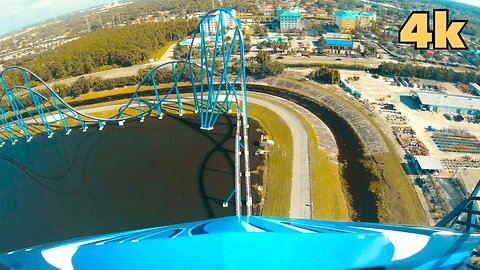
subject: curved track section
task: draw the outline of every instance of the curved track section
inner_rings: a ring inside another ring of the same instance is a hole
[[[154,68],[144,76],[128,101],[117,113],[107,119],[83,112],[68,103],[38,75],[28,69],[17,66],[8,67],[0,71],[0,82],[4,92],[0,99],[0,148],[9,140],[14,146],[20,138],[30,142],[35,134],[45,133],[51,139],[55,131],[63,129],[66,135],[70,134],[73,126],[80,126],[85,133],[90,125],[97,124],[101,131],[107,124],[117,124],[121,126],[127,121],[138,120],[142,123],[146,116],[155,115],[161,120],[168,102],[169,113],[172,111],[171,104],[175,104],[174,108],[180,116],[184,114],[184,103],[188,100],[183,98],[177,86],[190,86],[192,92],[194,112],[198,115],[201,129],[212,130],[221,113],[230,112],[235,105],[237,120],[235,155],[235,187],[226,203],[235,195],[237,216],[241,215],[241,177],[245,177],[246,193],[247,215],[252,215],[252,207],[248,139],[248,110],[244,53],[244,46],[240,20],[234,17],[229,8],[219,8],[206,13],[193,33],[190,46],[184,60],[167,62]],[[159,84],[172,83],[168,90],[160,89]],[[153,93],[154,98],[149,100],[141,97]],[[240,157],[243,152],[243,172],[242,174]],[[193,60],[193,54],[198,51],[199,58]],[[239,59],[235,64],[231,59]],[[20,83],[12,85],[11,81]]]
[[[184,60],[165,63],[154,68],[142,79],[126,104],[114,115],[108,118],[103,118],[81,112],[62,99],[40,76],[25,68],[17,66],[11,66],[4,69],[0,72],[0,81],[4,92],[0,99],[1,103],[0,108],[0,145],[4,145],[7,140],[14,144],[23,137],[28,143],[38,131],[31,131],[31,125],[39,125],[50,139],[56,130],[63,129],[68,136],[73,126],[79,126],[85,132],[91,124],[98,124],[100,131],[108,124],[123,125],[126,121],[139,120],[143,123],[145,116],[154,115],[161,119],[165,110],[164,106],[166,102],[175,104],[175,109],[179,115],[183,115],[184,100],[178,88],[179,84],[190,86],[193,94],[193,107],[200,120],[200,128],[209,130],[213,128],[220,114],[224,112],[230,112],[235,105],[247,127],[247,111],[246,82],[244,58],[244,46],[240,20],[232,16],[229,9],[220,8],[208,12],[202,17],[198,26],[192,35],[189,50]],[[149,100],[142,98],[142,92],[146,90],[153,91],[154,99]],[[170,89],[161,91],[158,86],[166,81],[172,82]],[[20,85],[8,85],[8,76],[16,77],[17,81],[21,81]],[[198,50],[200,57],[192,60],[193,50]],[[210,22],[215,19],[215,29],[211,29]],[[239,62],[234,66],[231,60],[235,57]],[[165,79],[165,74],[169,74],[171,78]]]

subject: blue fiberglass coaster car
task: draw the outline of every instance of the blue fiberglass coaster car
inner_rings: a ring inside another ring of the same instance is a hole
[[[13,269],[366,269],[452,269],[463,266],[469,259],[474,247],[480,243],[480,235],[465,233],[447,229],[348,222],[337,222],[249,216],[251,217],[228,217],[190,223],[131,231],[91,237],[14,251],[0,255],[0,262]]]
[[[350,222],[342,222],[251,216],[237,216],[109,234],[72,240],[29,248],[0,254],[0,264],[12,269],[212,269],[465,269],[480,269],[471,263],[471,259],[480,254],[475,248],[480,244],[478,207],[480,186],[478,183],[471,195],[434,227],[406,226]]]

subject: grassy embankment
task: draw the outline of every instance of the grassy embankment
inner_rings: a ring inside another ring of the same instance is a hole
[[[311,194],[313,205],[312,218],[317,219],[342,220],[350,220],[349,209],[349,204],[346,196],[341,196],[338,194],[345,194],[343,187],[338,163],[329,159],[328,153],[319,149],[319,143],[317,135],[312,125],[304,115],[296,110],[285,105],[275,100],[269,99],[270,102],[280,105],[294,113],[301,120],[307,131],[309,140],[309,157],[311,188]]]
[[[256,120],[264,130],[276,143],[275,147],[271,147],[268,157],[268,163],[265,167],[263,179],[266,190],[262,197],[266,199],[263,208],[263,215],[289,216],[291,184],[292,151],[292,140],[290,132],[285,132],[288,128],[287,124],[278,116],[273,112],[259,105],[250,104],[250,116]],[[318,149],[318,140],[315,131],[306,118],[295,110],[291,110],[299,117],[307,129],[309,136],[309,145],[317,147],[310,147],[310,162],[312,187],[313,217],[320,219],[349,220],[349,216],[348,205],[344,197],[339,197],[338,194],[343,194],[339,171],[338,164],[328,159],[328,154]],[[90,115],[106,118],[116,113],[117,109],[105,111],[90,113]],[[78,98],[85,101],[88,97],[85,94]],[[117,104],[125,102],[112,101],[107,105]],[[280,103],[270,100],[269,101],[281,105]]]
[[[336,97],[349,105],[372,124],[379,133],[386,144],[388,149],[388,153],[375,154],[367,156],[365,163],[372,171],[377,178],[372,184],[370,189],[378,195],[378,216],[381,222],[390,223],[394,223],[424,225],[426,222],[425,214],[417,195],[409,179],[405,173],[401,164],[402,160],[395,147],[394,143],[390,137],[375,118],[369,116],[365,109],[359,103],[347,99],[334,91],[325,88],[312,83],[297,81],[298,80],[287,79],[306,86],[320,91],[324,94]]]
[[[290,210],[290,201],[293,153],[293,146],[292,135],[286,122],[272,111],[264,107],[250,103],[249,106],[249,116],[257,121],[269,138],[275,141],[275,145],[270,147],[267,157],[266,167],[264,163],[263,179],[264,183],[262,196],[265,200],[263,206],[262,215],[269,216],[275,216],[288,217]]]
[[[168,42],[166,45],[159,49],[154,51],[152,54],[151,58],[155,60],[159,60],[168,50],[170,47],[177,43],[178,43],[178,41],[174,41],[172,42]]]

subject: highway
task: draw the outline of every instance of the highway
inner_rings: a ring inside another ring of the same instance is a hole
[[[279,61],[286,64],[314,64],[318,63],[329,64],[357,65],[365,66],[371,68],[377,68],[383,62],[388,61],[392,62],[396,62],[396,61],[388,59],[364,58],[353,58],[342,56],[312,56],[308,58],[304,56],[300,57],[290,56],[286,56],[282,59],[276,59]],[[341,60],[335,60],[339,58]]]

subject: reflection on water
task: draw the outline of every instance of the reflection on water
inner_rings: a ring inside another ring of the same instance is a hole
[[[43,243],[102,233],[197,220],[234,214],[233,203],[226,209],[221,205],[233,189],[234,118],[221,117],[213,131],[206,132],[199,130],[197,120],[192,118],[167,117],[163,120],[147,119],[144,123],[132,122],[122,127],[108,125],[101,133],[92,127],[85,133],[75,129],[70,136],[57,133],[52,140],[38,134],[31,143],[20,142],[15,146],[6,146],[0,150],[0,252],[6,251]],[[258,140],[259,135],[255,133],[257,123],[250,121],[250,141]],[[261,163],[261,158],[251,156],[252,169]],[[252,175],[253,181],[258,182],[258,177]]]

